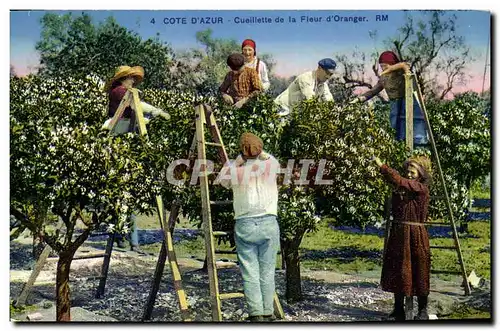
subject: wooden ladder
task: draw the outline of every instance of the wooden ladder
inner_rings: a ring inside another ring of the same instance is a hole
[[[159,255],[151,289],[142,316],[142,321],[150,319],[163,272],[167,256],[168,258],[181,314],[182,321],[191,321],[186,295],[182,285],[182,281],[173,244],[172,233],[178,213],[179,206],[173,202],[168,224],[166,220],[166,213],[162,198],[159,194],[156,198],[157,211],[164,236],[161,250]],[[123,97],[110,124],[110,130],[112,131],[128,105],[134,110],[140,136],[147,135],[147,131],[143,113],[138,94],[139,90],[134,88],[130,88]],[[103,262],[103,270],[108,268],[109,264],[109,258]],[[101,289],[104,291],[104,284]]]
[[[215,247],[214,232],[212,228],[211,206],[218,205],[230,205],[233,201],[211,201],[209,192],[208,175],[206,172],[206,146],[213,146],[217,148],[218,155],[223,165],[228,161],[228,156],[219,131],[214,115],[209,106],[205,105],[199,105],[195,108],[196,132],[191,147],[189,158],[193,159],[197,150],[201,194],[202,212],[203,227],[207,257],[207,267],[211,300],[212,316],[212,321],[222,321],[221,304],[221,300],[245,297],[242,292],[228,293],[220,293],[219,288],[215,252]],[[274,294],[274,314],[279,319],[284,319],[284,313],[276,293]],[[209,129],[213,142],[209,142],[205,141],[205,124]]]

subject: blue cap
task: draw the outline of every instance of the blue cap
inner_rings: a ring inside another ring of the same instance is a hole
[[[318,62],[318,65],[326,71],[332,73],[335,71],[336,67],[336,63],[333,59],[329,58],[324,58]]]

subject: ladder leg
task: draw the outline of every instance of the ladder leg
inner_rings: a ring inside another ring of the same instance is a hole
[[[205,112],[205,116],[210,133],[214,142],[217,143],[222,144],[222,140],[220,132],[216,123],[216,121],[212,111],[211,110],[208,106],[204,106]],[[220,161],[224,164],[227,162],[228,158],[227,153],[224,147],[218,149],[218,154]]]
[[[285,315],[278,297],[277,293],[275,291],[274,298],[274,314],[277,319],[284,319],[285,317]]]
[[[207,177],[204,174],[200,179],[202,210],[203,227],[205,239],[205,246],[207,254],[207,262],[212,309],[212,321],[222,321],[221,305],[219,293],[217,272],[214,255],[215,249],[211,219],[209,197],[209,190]],[[203,126],[205,114],[203,105],[200,105],[195,108],[196,114],[196,136],[198,144],[198,157],[205,162],[206,158],[205,143],[204,130]],[[202,163],[200,171],[205,171],[206,164]]]
[[[166,252],[169,262],[172,275],[174,288],[176,292],[179,304],[182,321],[191,321],[188,304],[185,292],[183,288],[181,275],[180,272],[173,244],[173,241],[171,233],[173,232],[178,215],[179,210],[180,206],[173,202],[169,217],[169,221],[164,231],[166,229],[164,245],[162,245],[166,247]],[[162,218],[165,219],[165,216]]]
[[[453,213],[442,170],[438,153],[430,124],[429,118],[427,114],[420,87],[417,82],[415,77],[415,84],[416,82],[418,100],[426,123],[433,152],[436,160],[439,175],[444,194],[453,233],[454,241],[461,270],[465,291],[465,295],[470,295],[471,292],[469,283],[467,279],[467,273],[465,267],[461,250]]]
[[[13,306],[16,307],[24,306],[34,284],[37,278],[46,262],[47,259],[51,251],[51,247],[48,245],[46,245],[40,255],[28,280],[25,284],[20,294],[17,299],[13,302]]]
[[[116,234],[112,233],[108,238],[106,247],[105,251],[105,255],[103,261],[99,285],[96,294],[96,298],[102,298],[104,294],[105,290],[105,286],[109,269],[110,262],[112,250]]]

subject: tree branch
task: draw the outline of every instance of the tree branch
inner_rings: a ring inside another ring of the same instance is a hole
[[[343,78],[345,82],[345,84],[353,83],[356,85],[350,86],[350,88],[357,87],[368,87],[370,90],[373,86],[369,83],[362,81],[364,80],[359,80],[351,79],[346,76],[343,76]]]
[[[17,209],[11,206],[10,207],[10,214],[14,216],[16,219],[20,221],[22,225],[29,229],[32,233],[36,233],[37,231],[36,227],[34,225],[29,219],[26,215]]]
[[[74,252],[75,251],[85,242],[89,235],[91,231],[91,228],[86,228],[75,240],[70,246],[72,251]]]
[[[42,240],[46,243],[54,250],[58,253],[61,253],[64,249],[64,245],[63,245],[59,242],[55,236],[47,234],[44,231]]]

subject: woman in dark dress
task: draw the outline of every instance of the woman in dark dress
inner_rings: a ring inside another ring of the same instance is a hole
[[[384,178],[395,187],[392,197],[392,208],[393,218],[384,258],[381,279],[382,290],[394,293],[395,298],[394,311],[391,315],[397,320],[405,320],[404,303],[404,296],[417,296],[419,309],[416,319],[428,320],[427,305],[429,290],[431,260],[428,234],[424,224],[427,219],[430,196],[429,189],[431,174],[431,162],[425,155],[406,160],[404,166],[407,178],[403,178],[397,171],[382,163],[378,158],[374,157],[374,161],[379,167]]]

